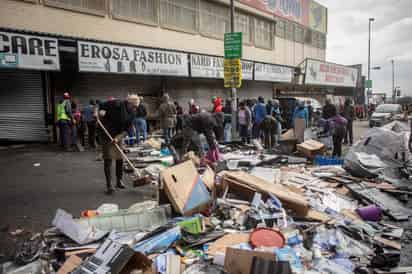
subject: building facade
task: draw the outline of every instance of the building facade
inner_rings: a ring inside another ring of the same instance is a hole
[[[111,96],[121,98],[132,92],[144,96],[147,103],[154,101],[162,94],[167,92],[185,107],[190,98],[194,98],[203,107],[208,108],[212,96],[230,97],[230,90],[223,88],[223,71],[224,33],[230,32],[230,17],[229,0],[19,0],[0,0],[0,78],[5,83],[0,94],[0,139],[10,139],[34,141],[46,140],[49,135],[45,129],[53,121],[54,105],[66,90],[82,105],[91,98],[104,100]],[[297,84],[295,70],[307,58],[325,61],[327,26],[327,9],[311,0],[236,0],[235,5],[235,31],[243,33],[243,53],[242,64],[244,81],[239,91],[240,99],[261,96],[272,98],[276,90],[294,90]],[[9,109],[14,109],[15,114],[11,115]],[[155,107],[150,113],[154,115]]]

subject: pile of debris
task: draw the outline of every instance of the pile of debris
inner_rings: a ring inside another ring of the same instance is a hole
[[[127,209],[120,209],[116,204],[104,204],[95,210],[89,210],[79,213],[80,218],[76,218],[59,208],[52,222],[53,227],[41,234],[35,236],[20,249],[13,263],[7,263],[2,266],[3,273],[112,273],[159,273],[163,274],[226,273],[232,274],[307,273],[410,273],[411,268],[399,267],[402,237],[404,229],[393,223],[408,220],[412,212],[397,198],[405,198],[412,193],[386,179],[385,174],[371,168],[378,160],[389,165],[386,156],[391,148],[376,151],[374,161],[366,148],[370,144],[374,144],[376,135],[383,134],[371,132],[350,151],[347,171],[342,167],[341,162],[327,161],[326,157],[320,156],[324,151],[322,144],[312,140],[297,146],[301,156],[258,152],[253,147],[236,144],[223,146],[223,160],[212,168],[204,164],[191,152],[184,162],[174,165],[173,159],[157,140],[151,140],[144,146],[129,149],[129,155],[134,155],[134,164],[157,185],[159,201],[146,201],[132,205]],[[359,175],[352,156],[357,154],[363,170],[368,171],[375,176],[354,177]],[[368,158],[359,152],[360,145]]]

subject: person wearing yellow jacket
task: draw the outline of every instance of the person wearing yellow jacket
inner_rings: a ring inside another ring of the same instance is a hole
[[[72,114],[71,103],[70,99],[71,99],[69,92],[65,92],[63,96],[63,101],[60,102],[57,106],[57,121],[59,129],[60,145],[63,148],[67,151],[70,151],[71,141],[71,134],[72,118],[73,120]]]

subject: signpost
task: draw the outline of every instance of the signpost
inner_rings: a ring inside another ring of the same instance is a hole
[[[240,59],[225,59],[224,62],[224,87],[227,88],[232,88],[232,87],[236,88],[240,88],[242,83],[242,65]]]
[[[365,88],[370,89],[372,88],[373,84],[372,80],[366,80],[365,83]]]

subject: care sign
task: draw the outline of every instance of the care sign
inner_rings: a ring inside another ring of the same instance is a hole
[[[281,66],[276,65],[259,63],[255,63],[255,80],[258,81],[280,82],[286,82],[288,83],[292,82],[294,70],[292,68]]]
[[[224,60],[222,57],[218,57],[205,55],[191,54],[190,62],[191,66],[191,77],[207,78],[224,79]],[[241,60],[242,71],[242,75],[244,80],[253,80],[253,62],[245,61]]]
[[[118,73],[153,75],[188,76],[188,55],[184,53],[153,49],[98,43],[78,41],[79,72],[95,72]]]
[[[352,87],[356,87],[358,74],[358,69],[330,63],[323,62],[321,61],[308,59],[306,65],[305,84],[314,85],[326,85],[331,86]]]
[[[0,32],[0,68],[15,68],[41,70],[60,70],[58,43],[57,39],[48,37],[27,35],[5,32]]]

